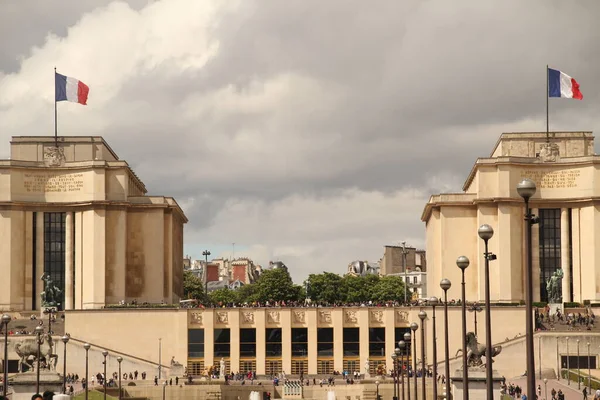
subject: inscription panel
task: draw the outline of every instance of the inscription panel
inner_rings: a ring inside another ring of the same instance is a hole
[[[31,173],[27,172],[23,174],[23,183],[24,191],[28,193],[65,193],[82,192],[84,187],[84,173],[65,173],[65,174],[46,172],[39,172]]]
[[[521,171],[521,178],[528,178],[533,180],[539,189],[558,189],[579,188],[579,179],[581,175],[581,171],[579,169],[571,170],[551,171],[553,170],[540,170],[537,169],[533,170],[527,170]]]

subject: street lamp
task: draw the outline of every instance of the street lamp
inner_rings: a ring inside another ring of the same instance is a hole
[[[119,385],[119,400],[123,399],[122,398],[121,379],[121,364],[123,360],[123,358],[119,356],[118,358],[117,356],[118,367],[118,371],[119,377],[118,375]]]
[[[591,343],[587,342],[587,356],[588,374],[588,388],[591,389],[591,375],[590,356],[590,344]]]
[[[421,321],[421,344],[422,366],[422,396],[423,400],[427,399],[426,398],[426,384],[425,373],[426,369],[425,352],[425,337],[424,322],[427,317],[427,313],[424,311],[420,311],[418,316]]]
[[[407,375],[406,379],[407,395],[408,400],[410,400],[411,396],[410,395],[410,377],[408,373],[408,368],[410,365],[410,358],[411,350],[410,352],[411,346],[411,335],[409,332],[405,332],[403,336],[404,340],[406,344],[406,350],[407,358],[406,362],[407,366]]]
[[[166,379],[163,383],[163,387],[162,400],[165,400],[165,395],[167,383]]]
[[[559,382],[560,380],[560,375],[561,367],[559,357],[559,338],[560,337],[556,336],[556,353],[557,371],[557,378]]]
[[[88,373],[89,375],[88,364],[89,357],[88,359],[89,350],[91,346],[89,343],[85,343],[83,346],[85,350],[86,354],[85,361],[85,400],[88,400],[89,384]]]
[[[465,277],[465,269],[469,266],[470,262],[466,256],[458,256],[456,263],[461,270],[462,275],[461,288],[462,295],[461,300],[462,326],[462,348],[463,370],[463,400],[469,400],[468,385],[468,377],[467,354],[466,310],[466,300]]]
[[[204,250],[202,253],[202,254],[205,258],[204,274],[205,294],[205,296],[208,296],[207,286],[208,282],[207,272],[208,260],[208,256],[212,255],[210,254],[212,253],[208,250]]]
[[[42,343],[43,339],[42,335],[44,331],[44,329],[41,325],[37,325],[35,329],[36,340],[37,344],[37,348],[36,369],[36,394],[39,394],[40,392],[39,388],[40,384],[40,376],[41,360],[40,362],[41,356],[40,347]]]
[[[436,324],[435,307],[440,304],[438,298],[433,296],[429,299],[429,303],[432,307],[432,320],[433,342],[432,352],[433,360],[433,398],[437,400],[437,345]]]
[[[66,370],[67,350],[67,342],[68,344],[70,338],[69,335],[64,334],[61,339],[64,344],[63,365],[63,394],[67,394],[66,387]]]
[[[397,380],[397,363],[396,361],[398,356],[396,354],[396,350],[398,350],[399,352],[399,349],[395,349],[395,350],[392,354],[391,357],[393,361],[393,390],[394,392],[393,399],[396,400],[398,399],[396,390],[397,388],[396,384]]]
[[[106,359],[108,355],[108,351],[105,350],[101,352],[104,358],[103,362],[104,368],[103,387],[103,399],[106,400],[106,388],[107,374],[106,369],[107,371],[107,363]]]
[[[380,384],[379,380],[376,380],[375,385],[376,383],[376,400],[379,400],[379,384]]]
[[[527,226],[526,232],[527,254],[527,261],[525,278],[526,312],[526,370],[528,371],[527,378],[527,394],[531,396],[536,391],[535,380],[535,362],[534,358],[533,327],[533,291],[532,260],[532,225],[538,222],[540,219],[533,215],[529,207],[529,200],[536,192],[536,186],[535,182],[529,179],[523,179],[517,186],[517,193],[524,199],[525,205],[525,219]]]
[[[446,399],[448,399],[450,395],[449,385],[450,377],[449,354],[449,346],[448,307],[448,303],[447,292],[451,287],[451,281],[445,278],[440,281],[440,286],[444,292],[444,330],[445,352],[445,387]]]
[[[493,369],[491,327],[491,315],[490,304],[491,300],[490,291],[490,283],[489,262],[496,259],[495,255],[489,252],[488,247],[488,242],[493,236],[494,232],[492,227],[487,224],[482,224],[478,230],[478,235],[484,241],[485,275],[485,307],[486,313],[485,317],[486,327],[486,384],[487,400],[493,400],[493,377],[492,373]]]
[[[416,332],[418,328],[418,323],[414,322],[410,324],[410,328],[413,334],[413,362],[414,386],[415,400],[418,400],[418,389],[417,366],[417,341]]]
[[[158,377],[159,381],[161,379],[162,363],[161,359],[162,355],[162,338],[159,338],[159,346],[158,359],[159,363],[158,368]]]
[[[569,337],[566,337],[566,343],[567,361],[567,375],[568,385],[570,385],[570,365],[569,346]]]
[[[7,314],[3,314],[0,322],[3,326],[4,334],[4,354],[3,377],[3,397],[7,399],[8,375],[8,325],[11,320],[11,316]]]
[[[545,387],[545,400],[547,400],[547,384],[548,380],[549,379],[545,378],[543,380]]]
[[[8,378],[8,325],[11,320],[11,316],[7,314],[3,314],[0,321],[0,324],[3,325],[4,335],[4,357],[3,362],[4,360],[3,369],[3,394],[4,398],[7,398]]]
[[[576,340],[577,346],[577,367],[578,371],[577,375],[578,385],[578,390],[580,390],[581,379],[580,378],[580,349],[579,345],[580,341],[579,339]]]
[[[54,333],[51,328],[52,328],[52,318],[57,312],[57,310],[53,307],[49,307],[44,309],[43,313],[48,315],[48,332],[49,334],[53,334]]]
[[[405,342],[401,339],[398,343],[398,347],[400,350],[400,356],[399,377],[401,381],[402,392],[401,390],[402,396],[402,400],[405,400],[404,379],[403,373],[404,359],[404,354],[406,346]],[[399,384],[399,391],[400,389],[400,382]]]
[[[466,309],[470,312],[473,312],[474,316],[474,332],[476,337],[478,336],[477,321],[477,314],[482,311],[483,311],[483,309],[479,304],[478,302],[474,302]]]

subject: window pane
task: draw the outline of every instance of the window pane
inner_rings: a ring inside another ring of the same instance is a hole
[[[318,328],[317,331],[317,339],[319,343],[324,342],[332,342],[334,341],[333,328]]]
[[[346,342],[359,342],[359,328],[343,328],[343,341]]]
[[[204,330],[202,329],[189,329],[188,332],[188,343],[204,343]]]
[[[217,343],[229,343],[230,341],[230,329],[215,329],[214,332],[214,342]]]
[[[344,356],[359,356],[359,343],[344,343],[343,350]]]
[[[293,343],[292,346],[292,356],[295,356],[306,357],[308,353],[308,347],[306,343]]]
[[[245,357],[255,357],[256,355],[256,345],[254,344],[240,344],[240,356]]]
[[[282,353],[282,347],[281,343],[275,344],[271,343],[269,344],[270,343],[266,344],[266,356],[269,357],[280,357]]]
[[[245,329],[240,329],[240,342],[243,343],[255,343],[256,341],[256,329],[252,328],[243,328]]]
[[[317,346],[317,350],[318,356],[333,356],[334,347],[334,343],[318,343]]]
[[[216,344],[215,342],[214,347],[214,355],[220,357],[229,357],[230,355],[230,345],[228,344]]]
[[[369,328],[369,341],[372,342],[380,342],[385,343],[385,328]]]
[[[266,329],[266,342],[279,342],[279,344],[282,340],[282,335],[281,328],[270,328]]]
[[[292,328],[292,342],[308,342],[307,328]]]

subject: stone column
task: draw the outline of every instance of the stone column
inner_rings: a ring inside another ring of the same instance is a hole
[[[66,212],[65,229],[65,286],[64,284],[65,292],[65,297],[64,310],[69,310],[73,309],[73,269],[73,212]]]
[[[36,213],[36,232],[34,233],[36,236],[36,249],[35,272],[34,280],[36,280],[35,301],[35,310],[41,310],[41,293],[44,289],[44,284],[41,279],[44,272],[44,213],[40,211]]]
[[[571,278],[569,249],[570,245],[569,230],[569,208],[561,208],[561,267],[563,272],[562,291],[563,302],[567,302],[571,301],[570,282]]]

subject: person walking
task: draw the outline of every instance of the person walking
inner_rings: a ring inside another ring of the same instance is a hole
[[[588,387],[584,387],[582,394],[583,392],[583,400],[587,400],[588,395],[587,388]]]

